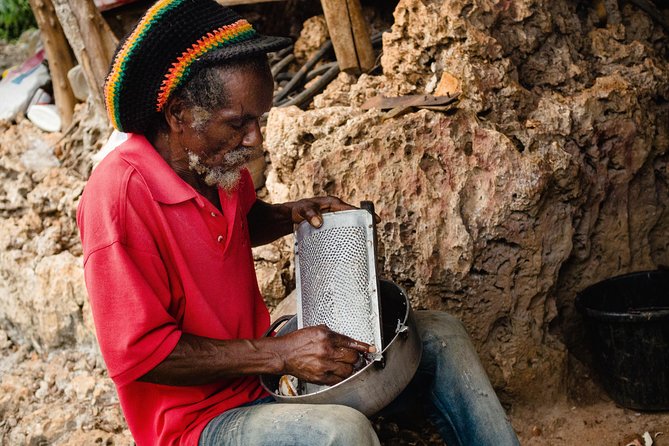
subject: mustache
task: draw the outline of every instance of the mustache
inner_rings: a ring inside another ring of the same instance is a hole
[[[251,147],[241,146],[224,154],[221,160],[215,166],[207,165],[200,156],[192,152],[188,151],[189,165],[190,169],[203,177],[205,183],[211,186],[218,186],[227,192],[233,191],[238,185],[241,178],[240,168],[249,161],[263,155],[263,150],[259,147]]]
[[[263,155],[263,150],[259,147],[251,147],[241,146],[225,154],[223,158],[223,167],[237,167],[242,165],[247,162],[257,158]]]
[[[252,160],[260,157],[264,155],[264,150],[260,147],[239,146],[229,151],[223,155],[220,161],[214,166],[212,162],[212,157],[205,155],[195,153],[185,148],[191,169],[198,171],[204,168],[206,164],[210,164],[210,169],[227,170],[233,168],[240,167],[244,164]]]

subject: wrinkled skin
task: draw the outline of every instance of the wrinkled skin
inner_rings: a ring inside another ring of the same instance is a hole
[[[352,374],[361,353],[367,353],[371,350],[369,345],[338,334],[330,330],[324,325],[300,329],[285,336],[285,341],[295,346],[285,358],[285,373],[301,378],[309,382],[332,385],[348,377]]]

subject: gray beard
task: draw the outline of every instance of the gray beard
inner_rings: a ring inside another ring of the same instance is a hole
[[[213,167],[204,165],[200,156],[192,152],[188,151],[189,163],[189,168],[193,171],[202,176],[206,184],[210,186],[218,186],[226,192],[231,193],[238,187],[241,177],[241,167],[249,161],[255,158],[262,153],[259,148],[244,147],[240,147],[225,154],[221,165]]]

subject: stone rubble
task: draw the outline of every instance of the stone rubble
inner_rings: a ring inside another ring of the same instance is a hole
[[[64,349],[54,349],[44,356],[39,355],[27,346],[2,346],[3,355],[0,365],[0,445],[60,445],[93,444],[123,446],[135,445],[125,423],[112,382],[108,378],[99,353],[92,348]],[[4,332],[0,331],[1,340]]]

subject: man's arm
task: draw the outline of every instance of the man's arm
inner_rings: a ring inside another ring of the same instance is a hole
[[[358,361],[360,353],[375,352],[375,348],[367,344],[333,332],[323,325],[295,331],[284,336],[272,338],[229,340],[218,340],[196,336],[184,333],[174,349],[166,359],[138,380],[140,381],[179,386],[198,385],[214,382],[221,379],[247,375],[270,374],[289,374],[310,382],[330,385],[338,383],[352,374],[354,365]]]
[[[142,381],[170,385],[198,385],[236,376],[266,374],[289,374],[312,383],[332,385],[350,376],[360,354],[376,351],[375,347],[336,333],[322,325],[298,330],[281,337],[256,339],[220,340],[206,338],[184,333],[170,355],[157,366],[138,380]],[[322,212],[357,209],[335,197],[318,197],[273,205],[257,199],[247,215],[250,238],[253,246],[269,243],[292,232],[294,224],[307,220],[316,228],[322,225]]]
[[[337,198],[328,196],[329,197],[318,197],[279,204],[270,204],[258,199],[251,208],[247,216],[250,237],[252,246],[257,246],[269,243],[279,238],[289,234],[293,231],[293,225],[308,220],[313,227],[320,227],[322,223],[321,213],[353,209],[357,209]]]

